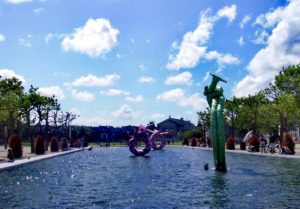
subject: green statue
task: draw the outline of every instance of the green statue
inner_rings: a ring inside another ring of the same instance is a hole
[[[223,172],[227,171],[226,165],[225,154],[225,146],[224,123],[224,119],[223,112],[225,99],[223,95],[223,91],[222,87],[216,85],[220,81],[226,82],[225,80],[213,74],[211,74],[213,78],[211,83],[209,86],[205,86],[204,90],[204,94],[207,98],[207,101],[209,105],[210,109],[211,137],[212,135],[213,149],[214,161],[216,170]]]

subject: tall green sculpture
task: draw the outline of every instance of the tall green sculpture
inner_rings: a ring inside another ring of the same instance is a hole
[[[225,146],[224,123],[224,119],[223,112],[225,99],[223,95],[223,91],[222,87],[216,85],[220,81],[226,82],[225,80],[213,74],[211,74],[213,78],[211,83],[209,86],[205,86],[204,90],[204,94],[207,98],[208,103],[210,108],[210,116],[211,132],[213,147],[214,162],[215,164],[216,170],[223,172],[227,171],[226,165],[225,152]]]

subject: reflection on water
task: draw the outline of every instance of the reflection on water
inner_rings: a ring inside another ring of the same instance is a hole
[[[228,203],[229,203],[228,189],[227,185],[226,174],[220,173],[221,172],[216,172],[214,176],[213,175],[210,182],[211,188],[211,192],[212,200],[210,204],[211,207],[222,208],[226,208]]]
[[[132,157],[127,148],[107,148],[95,149],[38,162],[33,164],[0,173],[0,208],[117,208],[231,208],[299,208],[298,194],[300,190],[300,164],[299,160],[272,158],[231,154],[227,155],[228,172],[224,174],[211,169],[206,172],[203,168],[206,163],[213,167],[212,152],[185,148],[175,148],[167,147],[165,151],[159,151],[151,152],[148,157]]]

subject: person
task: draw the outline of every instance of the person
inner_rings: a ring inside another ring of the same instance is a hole
[[[7,159],[8,157],[8,162],[13,162],[14,161],[14,157],[13,150],[10,148],[8,148]]]
[[[211,141],[210,137],[207,137],[207,145],[210,149],[211,147]]]
[[[283,146],[282,148],[282,152],[280,153],[287,155],[291,155],[292,153],[287,146]]]
[[[261,153],[266,153],[266,139],[265,138],[261,133],[260,138],[260,149]]]
[[[269,146],[270,152],[271,154],[276,153],[275,148],[276,136],[273,134],[270,138],[269,142]]]

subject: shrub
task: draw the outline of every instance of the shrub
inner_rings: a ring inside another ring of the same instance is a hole
[[[255,152],[259,152],[260,142],[259,143],[259,138],[255,135],[253,134],[249,139],[249,145],[254,147]]]
[[[36,141],[35,144],[35,152],[37,155],[41,155],[45,153],[45,143],[44,139],[42,135],[37,135]]]
[[[12,150],[14,158],[21,158],[23,154],[22,145],[21,140],[17,131],[14,131],[14,132],[9,139],[9,146]]]
[[[51,152],[58,152],[59,149],[58,140],[56,136],[52,136],[51,139],[51,143],[50,148]]]
[[[192,138],[191,142],[191,146],[194,147],[198,146],[197,145],[197,141],[196,138]]]
[[[228,150],[235,150],[235,143],[233,138],[231,137],[230,136],[227,140],[227,141],[226,145]]]
[[[189,142],[187,138],[184,138],[182,142],[183,147],[184,145],[189,146]]]
[[[283,142],[282,145],[288,147],[288,148],[291,153],[291,154],[295,154],[295,144],[293,140],[291,135],[290,134],[286,134],[283,138]]]
[[[206,141],[204,137],[201,137],[199,141],[201,147],[206,147]]]

